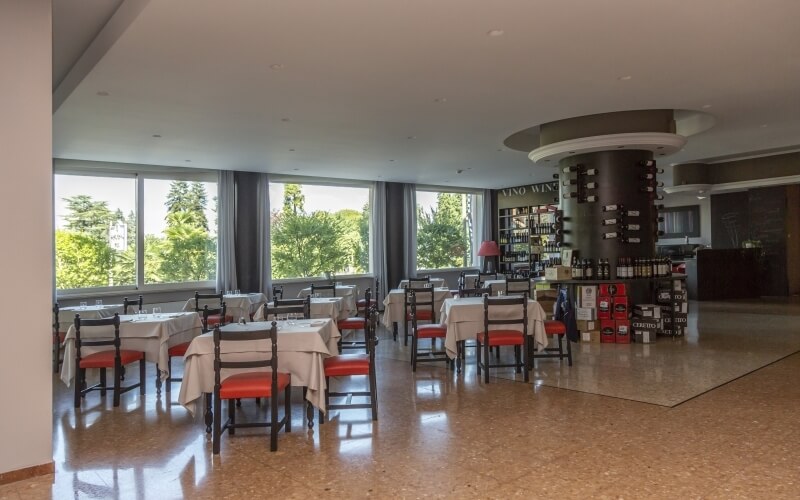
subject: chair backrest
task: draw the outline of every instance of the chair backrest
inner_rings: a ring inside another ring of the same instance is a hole
[[[380,279],[376,277],[374,286],[375,286],[374,290],[374,294],[376,303],[380,304]],[[370,303],[368,299],[366,303],[368,307]],[[366,309],[365,312],[366,314]]]
[[[272,308],[267,305],[264,311],[266,320],[272,315],[274,320],[275,315],[280,314],[299,313],[303,315],[303,319],[310,319],[310,302],[311,296],[309,295],[302,299],[274,299]]]
[[[460,289],[466,286],[466,271],[461,271],[459,275],[458,282],[458,288]]]
[[[76,366],[80,366],[81,354],[81,347],[86,346],[96,347],[99,346],[113,346],[115,350],[115,364],[118,369],[121,365],[120,354],[120,343],[119,331],[120,321],[118,313],[115,313],[113,317],[98,319],[82,319],[79,314],[76,314],[74,319],[75,333]],[[81,327],[103,327],[106,326],[113,326],[113,338],[109,337],[93,337],[86,339],[81,338]]]
[[[60,323],[59,319],[60,309],[59,304],[55,301],[53,308],[53,334],[56,339],[60,330]]]
[[[320,293],[320,296],[325,296],[336,297],[336,285],[334,284],[321,285],[313,283],[311,285],[311,294],[315,296],[318,293]]]
[[[138,306],[136,311],[141,311],[143,306],[143,296],[139,294],[138,299],[134,300],[124,297],[123,302],[123,314],[126,315],[128,314],[128,307],[134,305]]]
[[[283,299],[284,289],[283,290],[283,285],[272,285],[272,298],[275,299]]]
[[[505,325],[522,324],[521,330],[527,340],[528,324],[528,304],[529,300],[527,292],[519,296],[492,297],[488,295],[484,295],[484,326],[483,333],[486,337],[492,325]],[[514,314],[514,306],[520,306],[518,314]],[[504,308],[503,313],[498,313],[497,308]]]
[[[486,280],[495,280],[499,279],[497,273],[482,272],[478,272],[477,280],[479,287],[482,287],[483,285]]]
[[[529,278],[506,278],[506,287],[505,291],[506,295],[515,294],[525,293],[529,295],[530,293],[531,282]]]
[[[210,331],[208,323],[209,323],[209,317],[213,315],[219,315],[219,325],[224,325],[226,320],[226,305],[223,301],[220,308],[210,308],[207,304],[203,307],[201,319],[202,323],[203,332],[207,332]]]
[[[413,288],[409,287],[409,288],[404,289],[404,309],[405,317],[408,318],[410,313],[411,295],[415,296],[415,305],[418,312],[424,309],[430,309],[431,313],[431,322],[435,323],[436,310],[434,306],[435,300],[433,287],[419,287]]]
[[[221,308],[223,304],[224,299],[224,295],[222,292],[215,294],[201,294],[195,291],[195,312],[202,312],[205,305],[209,305],[209,302],[214,302],[210,304],[211,308]],[[202,300],[204,303],[200,304]],[[217,300],[219,305],[217,307]]]
[[[487,287],[481,288],[475,287],[477,288],[468,288],[460,287],[458,291],[458,297],[481,297],[486,294],[491,295],[491,289]]]
[[[271,379],[273,397],[277,397],[278,364],[277,345],[277,329],[276,322],[272,321],[271,328],[239,332],[229,332],[223,331],[216,327],[213,334],[214,348],[214,362],[215,380],[214,391],[215,397],[219,397],[219,393],[221,386],[221,369],[241,369],[270,367],[272,372]],[[271,356],[247,361],[226,361],[222,359],[222,344],[227,342],[246,341],[257,341],[260,340],[269,340],[271,344]]]
[[[368,306],[365,311],[365,328],[366,350],[370,359],[370,375],[371,376],[374,384],[375,368],[375,345],[377,338],[378,316],[377,305],[369,305]],[[369,297],[367,303],[369,304]]]
[[[430,283],[430,276],[428,275],[422,277],[408,278],[408,283],[406,288],[418,288]]]

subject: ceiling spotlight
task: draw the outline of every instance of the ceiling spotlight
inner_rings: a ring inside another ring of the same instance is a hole
[[[702,109],[708,109],[712,107],[712,105],[710,104],[704,104],[703,106],[702,104]]]
[[[767,128],[768,125],[767,124],[764,124],[760,125],[760,128]]]
[[[487,35],[491,37],[498,37],[504,35],[504,31],[500,29],[493,29],[489,31],[488,30]]]
[[[697,196],[697,199],[700,200],[706,199],[706,196]]]
[[[284,117],[280,119],[282,120],[280,121],[285,122],[290,122],[290,118],[286,117]]]
[[[288,150],[291,152],[294,152],[296,150],[292,148]]]
[[[464,172],[464,170],[462,169],[458,169],[457,172],[457,174],[460,174]]]
[[[191,162],[193,161],[190,159],[187,159],[184,161],[188,163]]]
[[[632,76],[628,75],[624,75],[626,76],[622,76],[618,77],[618,80],[623,81],[627,81],[632,79]]]
[[[439,97],[441,98],[435,98],[434,101],[438,103],[443,103],[447,101],[447,98],[443,97]]]
[[[155,138],[160,138],[163,137],[159,134],[153,134],[152,137]]]
[[[110,93],[106,91],[98,91],[96,94],[96,95],[105,97],[110,95]]]
[[[297,168],[293,168],[293,171],[298,171],[301,169]]]
[[[393,159],[388,160],[391,162],[392,162],[396,161]]]
[[[410,140],[414,140],[418,137],[414,136],[408,136],[407,139]]]
[[[268,67],[271,69],[275,71],[279,71],[285,69],[285,66],[282,64],[272,64]]]

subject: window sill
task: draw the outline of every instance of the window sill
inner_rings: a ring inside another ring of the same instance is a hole
[[[328,282],[327,278],[315,276],[316,277],[294,278],[273,279],[272,284],[286,284],[309,283],[326,283]],[[351,274],[347,275],[335,275],[335,281],[348,281],[358,279],[372,279],[375,277],[371,274]]]

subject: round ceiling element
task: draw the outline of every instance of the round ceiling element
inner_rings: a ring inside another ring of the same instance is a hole
[[[617,149],[647,150],[656,153],[660,156],[678,152],[687,142],[686,137],[676,134],[660,132],[637,132],[633,133],[622,133],[585,137],[562,141],[546,145],[533,150],[528,156],[535,164],[549,160],[557,161],[563,158],[577,154]]]
[[[664,192],[668,194],[685,193],[698,193],[703,194],[708,192],[712,188],[712,184],[683,184],[685,185],[668,186],[663,188]]]

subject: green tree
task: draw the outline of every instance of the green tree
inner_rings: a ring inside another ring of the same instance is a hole
[[[370,216],[369,205],[368,203],[363,206],[358,226],[360,244],[356,256],[357,268],[362,272],[369,272],[369,267],[370,252],[369,247],[369,236]]]
[[[109,286],[109,275],[112,265],[112,257],[113,251],[106,242],[89,234],[84,234],[77,232],[58,229],[55,234],[56,254],[55,263],[57,288],[64,289]]]
[[[272,260],[273,276],[277,278],[322,276],[326,271],[333,270],[337,272],[345,269],[352,258],[352,253],[344,243],[345,231],[340,220],[332,214],[326,212],[318,211],[311,214],[301,214],[295,215],[291,212],[281,214],[277,219],[272,229]]]
[[[78,233],[83,233],[102,240],[107,240],[108,236],[109,227],[111,223],[115,218],[105,201],[94,201],[89,195],[79,195],[63,199],[67,204],[67,209],[69,213],[64,217],[67,222],[66,228],[71,231]]]
[[[291,213],[294,215],[298,215],[304,213],[304,207],[305,197],[302,193],[301,185],[296,184],[284,184],[284,194],[283,213]]]
[[[350,256],[346,271],[353,272],[363,272],[363,268],[361,267],[358,259],[361,252],[361,239],[359,229],[362,215],[359,211],[351,209],[342,209],[333,214],[339,221],[344,232],[342,239],[343,247],[348,250]]]
[[[462,205],[462,195],[453,193],[438,193],[437,198],[437,206],[426,213],[422,207],[418,205],[417,256],[417,266],[422,269],[431,269],[455,267],[464,267],[466,260],[466,253],[469,248],[466,235]]]

